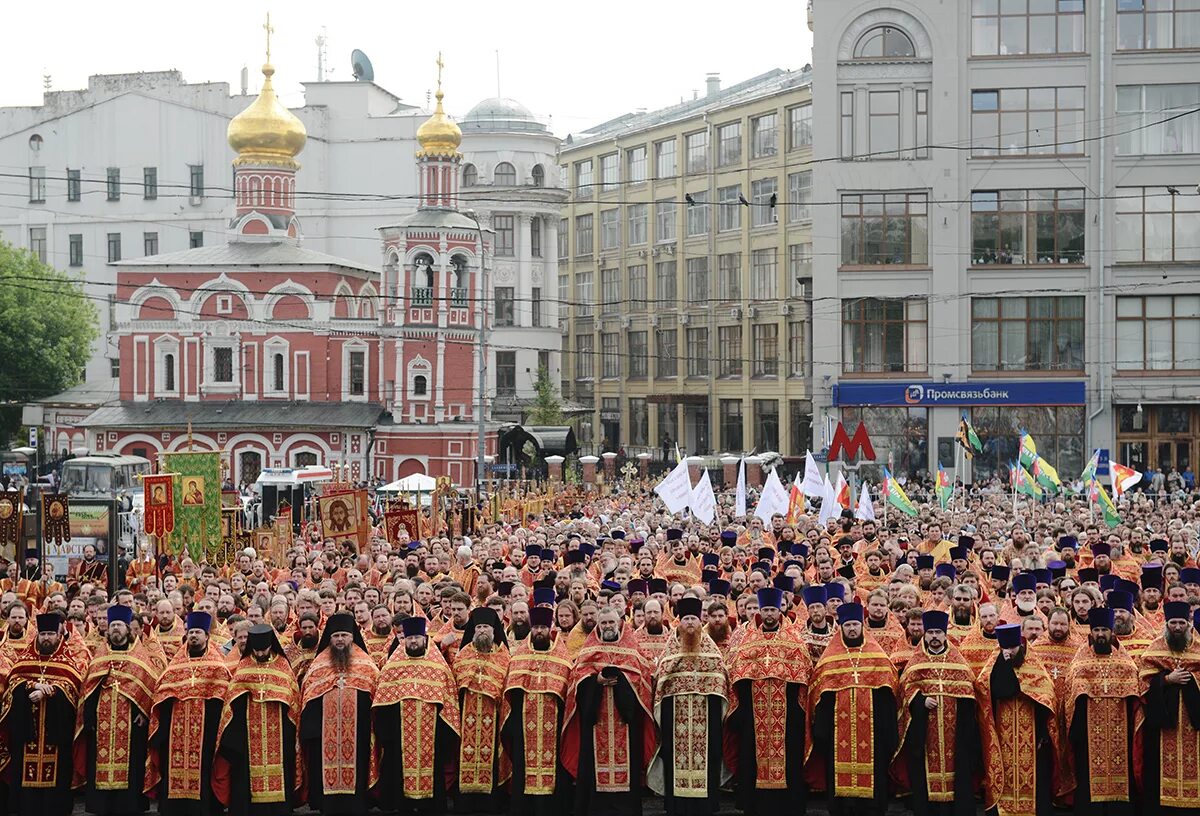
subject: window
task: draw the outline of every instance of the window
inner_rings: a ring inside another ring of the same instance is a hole
[[[600,251],[616,249],[620,246],[620,232],[619,213],[618,209],[601,210],[600,217]]]
[[[755,399],[753,403],[754,417],[754,437],[755,449],[759,451],[779,451],[779,412],[778,401],[773,399]]]
[[[629,406],[629,441],[631,446],[647,446],[649,441],[648,424],[648,413],[647,400],[643,398],[630,398],[628,402]]]
[[[533,258],[542,258],[542,218],[539,216],[533,216],[530,220],[530,253]]]
[[[723,300],[732,301],[741,301],[741,253],[726,253],[718,256],[718,297]]]
[[[709,209],[707,205],[707,192],[699,191],[692,194],[692,201],[687,206],[687,237],[703,236],[709,232]]]
[[[606,313],[613,313],[621,310],[620,270],[616,268],[600,269],[601,297],[601,312]]]
[[[676,238],[676,201],[671,199],[655,201],[656,232],[655,237],[655,243],[675,242]]]
[[[743,446],[743,418],[742,401],[735,399],[720,399],[719,404],[719,425],[720,443],[722,450],[731,452],[736,451],[741,451]]]
[[[463,187],[471,187],[476,185],[478,181],[478,170],[474,164],[469,163],[464,166],[463,171],[462,183]]]
[[[163,391],[172,392],[176,391],[176,372],[175,355],[169,353],[164,355],[162,359],[163,369]]]
[[[1196,115],[1185,115],[1200,105],[1200,84],[1174,84],[1166,85],[1117,86],[1118,131],[1116,151],[1118,155],[1166,155],[1200,153],[1200,124]],[[1194,17],[1200,26],[1200,2]]]
[[[1200,260],[1200,197],[1188,194],[1173,195],[1158,187],[1133,187],[1116,189],[1115,242],[1114,260],[1118,262],[1180,262]]]
[[[916,58],[916,52],[912,42],[906,33],[897,28],[889,26],[880,26],[870,30],[861,36],[855,47],[854,54],[855,59],[893,59]]]
[[[629,377],[643,379],[648,376],[648,358],[647,331],[634,331],[627,334],[629,350],[630,364]]]
[[[233,349],[230,347],[217,347],[212,349],[213,373],[213,381],[219,383],[233,383]]]
[[[156,200],[158,190],[157,171],[157,167],[145,167],[143,170],[143,197],[147,200]]]
[[[794,223],[812,220],[811,204],[812,200],[812,170],[788,174],[788,223]]]
[[[660,442],[668,438],[673,442],[678,439],[678,407],[674,404],[660,404],[656,405],[656,414],[657,426]]]
[[[752,377],[776,377],[778,373],[779,346],[778,341],[778,326],[774,323],[753,324],[751,337],[752,363]]]
[[[1117,50],[1139,50],[1200,48],[1200,6],[1191,0],[1117,0]]]
[[[656,335],[657,378],[673,377],[677,376],[677,329],[658,329]]]
[[[576,335],[577,363],[577,379],[590,380],[594,378],[594,336],[590,333]]]
[[[775,203],[778,185],[776,177],[764,178],[751,182],[751,226],[756,227],[770,225],[777,222],[777,215]]]
[[[283,353],[276,353],[272,355],[272,390],[276,392],[281,392],[285,390],[285,358]]]
[[[718,127],[716,132],[718,149],[717,160],[717,166],[726,166],[738,163],[741,159],[741,122],[733,122]],[[692,167],[692,159],[690,150],[691,138],[689,136],[689,172],[695,172]]]
[[[778,118],[776,113],[769,113],[750,119],[751,145],[751,159],[763,158],[777,155],[778,149]]]
[[[537,164],[532,167],[531,174],[532,186],[537,187],[545,187],[545,171],[542,165]]]
[[[625,149],[626,159],[627,179],[630,184],[637,184],[645,182],[647,178],[647,153],[645,145]]]
[[[576,194],[581,199],[587,199],[592,197],[592,187],[594,183],[594,179],[593,162],[589,158],[588,160],[577,162],[575,166]]]
[[[189,165],[189,195],[194,198],[204,197],[205,194],[204,175],[204,169],[203,165]]]
[[[704,305],[708,299],[708,257],[703,257],[686,259],[687,295],[691,305]]]
[[[804,323],[797,321],[792,321],[788,324],[788,334],[787,347],[788,365],[787,376],[793,378],[801,378],[805,376],[806,362],[808,356],[806,352],[806,335],[804,329]]]
[[[350,396],[363,396],[365,392],[365,375],[366,353],[362,351],[350,351],[349,356],[349,378],[348,391]]]
[[[655,152],[655,178],[660,180],[672,177],[677,174],[676,141],[673,137],[672,139],[656,142],[654,146]]]
[[[647,243],[648,221],[648,205],[644,203],[627,205],[627,239],[630,246],[641,245]]]
[[[619,333],[601,333],[602,371],[602,378],[617,378],[621,376],[620,353],[620,337]]]
[[[591,256],[594,252],[593,218],[591,214],[576,216],[575,225],[576,232],[575,239],[575,251],[577,256]]]
[[[106,171],[106,188],[108,201],[116,201],[120,199],[121,190],[120,173],[120,169],[116,167],[109,167]]]
[[[811,287],[812,273],[812,243],[807,242],[788,246],[788,265],[789,287],[792,297],[812,297],[807,290]]]
[[[69,234],[69,265],[73,267],[83,266],[83,234]]]
[[[856,155],[856,146],[854,122],[854,106],[855,94],[849,91],[839,93],[840,99],[840,157],[844,159],[851,158]]]
[[[47,227],[31,227],[29,230],[29,247],[31,254],[35,257],[42,263],[47,263]]]
[[[513,287],[496,286],[494,290],[495,300],[495,308],[494,325],[498,327],[510,327],[515,325],[514,310],[515,291]]]
[[[110,378],[114,379],[118,379],[120,375],[120,358],[109,358],[110,366]]]
[[[991,479],[994,475],[1006,480],[1010,464],[1018,459],[1020,433],[1023,429],[1036,439],[1038,453],[1062,474],[1079,474],[1092,450],[1084,447],[1084,435],[1087,425],[1084,406],[1036,407],[1007,406],[1001,407],[977,407],[971,409],[971,421],[983,444],[984,452],[973,459],[972,468],[976,479]],[[868,424],[873,440],[875,437],[875,424]],[[1114,406],[1115,414],[1123,406]],[[1122,456],[1122,461],[1131,461]]]
[[[513,215],[493,215],[493,225],[495,236],[495,256],[510,257],[514,255],[515,247],[515,220]]]
[[[81,171],[78,169],[67,169],[67,202],[77,202],[81,200]]]
[[[842,366],[845,373],[916,373],[927,371],[927,301],[918,298],[902,299],[859,298],[842,300],[843,342]]]
[[[1083,155],[1085,94],[1082,87],[1058,88],[1017,88],[994,90],[976,90],[972,92],[972,156]]]
[[[1084,259],[1085,239],[1085,214],[1082,188],[1062,190],[1034,190],[974,191],[972,195],[972,264],[1031,264],[1082,263]]]
[[[516,170],[512,164],[507,162],[501,162],[496,165],[493,175],[493,182],[495,186],[515,186],[517,182]]]
[[[972,0],[972,54],[976,56],[999,56],[1058,53],[1082,53],[1085,49],[1084,0]]]
[[[1117,368],[1121,370],[1148,371],[1200,371],[1200,295],[1117,297],[1116,326]]]
[[[775,247],[752,250],[751,257],[750,297],[754,300],[774,300],[777,296],[777,251]]]
[[[1038,297],[972,298],[972,369],[979,372],[1002,371],[1082,371],[1084,366],[1083,352],[1084,330],[1084,297]]]
[[[648,269],[646,264],[630,265],[627,270],[628,278],[628,307],[629,311],[643,312],[648,308]]]
[[[876,456],[876,463],[889,464],[893,475],[903,475],[911,479],[928,473],[929,466],[928,445],[928,409],[884,406],[841,408],[841,420],[846,433],[852,437],[860,424],[865,424],[869,430]],[[882,479],[881,466],[867,466],[860,467],[860,476],[865,479],[878,480]],[[1043,444],[1038,436],[1039,447]]]
[[[511,396],[516,394],[516,351],[495,351],[496,377],[496,388],[498,396]]]
[[[927,195],[923,193],[869,193],[843,195],[841,221],[842,265],[928,265]]]
[[[912,155],[918,159],[926,159],[930,158],[929,143],[929,91],[925,89],[917,89],[915,93],[915,150]]]
[[[704,130],[685,136],[687,170],[687,174],[705,173],[708,168],[708,132]]]
[[[789,400],[789,422],[791,455],[796,456],[801,456],[808,450],[812,439],[812,400]]]
[[[787,110],[788,122],[788,149],[792,150],[812,146],[812,107],[811,102],[794,107]]]
[[[655,263],[656,279],[656,301],[659,309],[675,309],[677,300],[677,271],[676,260],[659,262]]]
[[[45,203],[45,197],[46,187],[45,166],[39,167],[29,167],[29,203]]]
[[[189,248],[192,249],[203,247],[204,243],[203,231],[193,230],[189,232]]]
[[[600,157],[601,191],[606,192],[615,190],[619,187],[620,177],[619,157],[617,153],[613,153]]]
[[[560,323],[562,323],[567,317],[570,304],[570,277],[566,272],[561,272],[558,276],[558,311]]]
[[[739,201],[741,194],[740,184],[718,188],[717,195],[717,213],[718,219],[717,228],[718,232],[725,232],[740,229],[741,223],[741,205]]]
[[[537,352],[538,366],[537,370],[540,374],[541,371],[546,371],[548,376],[550,371],[550,352],[543,350]]]
[[[559,221],[559,228],[557,233],[558,251],[558,257],[560,260],[569,258],[569,228],[568,219],[562,217]]]
[[[158,255],[159,250],[159,241],[157,232],[147,232],[143,234],[143,255],[148,256]]]
[[[428,396],[428,378],[424,375],[416,375],[413,379],[413,385],[412,392],[413,396],[419,397]]]
[[[737,324],[732,326],[723,326],[718,328],[718,350],[719,370],[718,375],[722,377],[741,377],[743,373],[742,338],[742,326]]]
[[[593,273],[589,271],[576,271],[576,315],[580,317],[590,316],[593,310],[594,298],[594,290]]]
[[[107,233],[107,243],[108,253],[107,251],[108,263],[116,262],[121,260],[121,233]]]
[[[869,114],[868,141],[867,151],[873,159],[897,159],[900,146],[900,91],[871,91],[868,97]]]
[[[687,360],[687,377],[707,377],[709,373],[709,365],[710,353],[708,347],[708,328],[689,328],[686,332]]]

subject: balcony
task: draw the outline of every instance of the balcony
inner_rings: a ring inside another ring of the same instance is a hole
[[[411,305],[414,307],[429,307],[433,305],[433,287],[411,287]]]
[[[464,308],[469,307],[469,297],[470,293],[468,288],[453,287],[451,290],[451,307]]]

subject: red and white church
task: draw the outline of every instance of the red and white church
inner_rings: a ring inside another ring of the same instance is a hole
[[[471,484],[476,477],[481,354],[487,313],[481,262],[490,245],[487,231],[457,209],[461,131],[444,112],[439,76],[436,111],[418,130],[419,207],[414,213],[381,230],[384,265],[379,270],[303,248],[295,201],[297,158],[307,140],[303,124],[277,98],[272,87],[273,66],[266,64],[259,98],[229,123],[228,140],[234,152],[235,211],[226,243],[118,263],[116,332],[120,351],[119,396],[79,422],[93,451],[155,456],[187,446],[228,451],[233,482],[254,481],[261,469],[319,464],[348,468],[350,478],[391,480],[415,473],[449,476],[456,484]],[[498,426],[487,423],[485,455],[495,455]]]

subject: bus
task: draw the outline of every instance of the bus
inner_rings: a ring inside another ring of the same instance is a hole
[[[73,498],[94,499],[103,498],[120,501],[127,507],[141,507],[143,500],[142,486],[138,477],[152,474],[150,460],[139,456],[95,453],[70,459],[62,463],[61,490]]]

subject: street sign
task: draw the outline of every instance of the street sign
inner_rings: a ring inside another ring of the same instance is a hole
[[[1110,449],[1100,448],[1098,450],[1096,476],[1105,476],[1109,475],[1110,469]]]
[[[874,461],[876,456],[866,428],[865,423],[860,422],[852,438],[847,435],[843,425],[839,422],[834,432],[833,438],[828,451],[828,460],[834,460],[845,456],[848,461],[853,462],[859,460]]]
[[[28,445],[31,447],[38,448],[38,428],[35,426],[29,428],[29,440]]]

